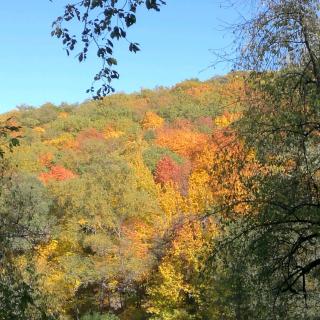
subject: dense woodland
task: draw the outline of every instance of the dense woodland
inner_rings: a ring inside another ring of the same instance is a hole
[[[56,106],[49,103],[39,108],[24,105],[0,117],[0,319],[38,320],[212,320],[319,319],[320,309],[319,271],[320,263],[320,108],[320,4],[314,0],[267,0],[252,20],[234,29],[239,36],[241,56],[237,58],[236,71],[204,82],[192,79],[168,88],[161,87],[130,94],[117,93],[97,100],[89,100],[78,105],[63,104]],[[122,11],[115,11],[116,1],[112,1],[111,14],[104,19],[110,22],[113,14],[125,17]],[[66,23],[76,8],[71,7],[64,19]],[[95,1],[103,8],[104,1]]]
[[[291,134],[281,130],[265,133],[262,146],[248,134],[246,128],[254,126],[262,118],[272,123],[288,116],[287,110],[270,110],[266,107],[248,111],[242,104],[245,89],[244,74],[231,74],[204,82],[189,80],[170,88],[158,88],[129,95],[116,94],[99,101],[88,101],[78,105],[45,105],[40,108],[25,106],[2,116],[9,134],[4,135],[1,204],[1,240],[4,253],[1,281],[5,295],[0,302],[8,305],[2,311],[2,319],[187,319],[268,319],[273,313],[281,318],[300,319],[302,314],[318,314],[318,296],[306,299],[304,295],[286,290],[287,283],[280,264],[294,263],[295,253],[287,256],[290,246],[300,239],[296,230],[284,232],[280,226],[272,231],[268,225],[255,229],[255,222],[264,223],[271,219],[263,217],[264,210],[272,213],[268,200],[290,205],[299,200],[299,185],[292,186],[290,179],[299,179],[304,170],[297,161]],[[316,131],[306,137],[310,140],[310,156],[314,156],[313,142],[318,143],[319,135]],[[312,274],[305,280],[310,290],[315,289],[318,276]],[[319,183],[319,172],[316,167],[313,177],[313,184]],[[17,138],[20,144],[7,150],[8,140],[14,143]],[[294,123],[306,114],[290,114]],[[316,244],[311,241],[309,250],[316,250]],[[274,210],[273,215],[283,214]]]

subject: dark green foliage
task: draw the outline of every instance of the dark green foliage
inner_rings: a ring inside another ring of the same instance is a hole
[[[275,306],[279,303],[288,307],[285,314],[275,308],[275,317],[293,319],[317,319],[318,309],[319,289],[318,276],[320,261],[318,251],[320,247],[319,224],[320,203],[319,194],[319,143],[320,53],[320,38],[319,1],[312,0],[302,1],[294,0],[286,1],[264,1],[263,9],[259,9],[250,23],[239,25],[237,37],[243,49],[237,67],[253,70],[247,80],[247,92],[244,116],[237,126],[248,146],[257,150],[257,156],[267,173],[253,177],[258,181],[259,187],[248,200],[251,204],[250,213],[235,237],[245,236],[251,257],[257,258],[251,263],[255,267],[261,284],[269,280],[266,292],[272,292]]]
[[[176,119],[180,118],[184,118],[194,120],[200,117],[205,116],[213,116],[211,117],[217,116],[220,112],[221,108],[220,104],[213,101],[207,106],[200,105],[193,101],[184,101],[182,100],[175,104],[166,107],[159,110],[159,115],[168,121],[172,122]]]
[[[34,177],[28,175],[12,175],[14,176],[2,178],[2,182],[0,200],[0,243],[2,247],[2,253],[8,250],[25,250],[31,247],[40,241],[46,238],[49,232],[50,221],[49,216],[50,201],[46,191],[42,184]]]
[[[22,280],[22,278],[12,265],[9,265],[6,269],[2,263],[0,274],[0,320],[7,320],[11,319],[20,320],[54,320],[54,317],[48,316],[39,303],[40,299],[39,295],[34,288]]]
[[[117,316],[110,313],[107,314],[93,313],[92,314],[88,314],[81,317],[81,320],[119,320],[119,318]]]

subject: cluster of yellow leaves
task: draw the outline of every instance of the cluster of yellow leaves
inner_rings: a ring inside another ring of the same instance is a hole
[[[215,125],[222,128],[228,127],[231,124],[239,119],[241,115],[240,113],[233,113],[225,112],[220,116],[216,117],[214,120]]]
[[[144,130],[145,129],[155,129],[163,126],[164,122],[164,119],[157,115],[156,113],[152,112],[146,112],[142,121],[141,124]]]
[[[147,311],[155,315],[155,319],[159,318],[164,320],[179,319],[185,317],[182,315],[177,316],[176,312],[184,307],[187,302],[184,300],[186,296],[192,296],[195,300],[199,299],[200,288],[191,279],[195,279],[200,275],[203,263],[200,257],[208,248],[207,244],[218,234],[217,227],[208,220],[205,227],[199,220],[189,220],[184,223],[181,228],[176,231],[176,235],[171,248],[163,259],[153,280],[152,284],[147,291],[149,299],[146,305]]]
[[[124,132],[117,130],[116,130],[110,126],[109,126],[103,130],[103,132],[105,139],[108,139],[117,138],[125,134],[124,133]]]
[[[147,305],[147,310],[148,312],[158,316],[161,315],[161,319],[166,320],[173,319],[169,317],[171,316],[169,311],[167,315],[166,309],[171,309],[170,306],[172,305],[181,303],[181,294],[184,293],[190,292],[190,289],[183,279],[183,275],[177,270],[176,266],[172,264],[168,261],[163,261],[158,270],[159,279],[157,285],[148,289],[149,300],[150,299]]]
[[[141,154],[136,154],[134,158],[130,161],[132,167],[137,178],[137,182],[140,188],[146,191],[150,194],[152,194],[156,195],[157,193],[157,189],[159,189],[159,185],[157,185],[154,181],[152,174],[149,169],[145,165],[141,156]]]
[[[66,119],[69,115],[67,112],[61,112],[58,114],[58,118],[62,119]]]
[[[177,186],[170,182],[162,188],[158,188],[158,201],[161,208],[164,214],[161,222],[159,226],[162,230],[166,230],[171,224],[173,220],[177,217],[185,214],[185,210],[184,199],[177,187]]]
[[[210,180],[211,178],[208,172],[204,170],[197,170],[192,173],[189,179],[189,186],[188,195],[185,200],[187,209],[191,214],[203,213],[211,207],[213,203],[213,193],[210,187]]]
[[[176,236],[172,244],[171,254],[175,257],[180,260],[182,259],[187,265],[192,266],[192,269],[199,272],[201,267],[201,263],[198,258],[199,253],[205,251],[204,245],[208,243],[212,238],[217,236],[219,232],[217,226],[210,220],[203,221],[196,216],[191,216],[176,233]]]
[[[56,138],[51,140],[47,140],[45,143],[45,144],[53,146],[59,149],[72,149],[77,148],[78,144],[72,135],[73,134],[65,133]]]
[[[46,131],[43,127],[37,126],[32,129],[32,130],[37,133],[40,134],[47,132]]]
[[[69,270],[67,263],[68,258],[74,256],[74,248],[68,241],[60,240],[52,240],[46,244],[43,244],[37,247],[37,253],[35,256],[35,265],[37,269],[37,273],[40,277],[41,286],[41,290],[52,297],[55,301],[52,304],[62,316],[64,314],[68,311],[65,308],[65,301],[73,297],[81,282],[76,272]],[[81,266],[77,267],[81,269]]]
[[[215,203],[233,205],[233,213],[246,213],[249,206],[248,201],[253,190],[254,186],[248,188],[246,183],[259,169],[259,165],[255,157],[255,153],[251,150],[247,150],[243,141],[242,141],[231,131],[218,130],[214,134],[214,141],[217,141],[213,146],[212,152],[214,152],[215,156],[212,167],[209,172],[211,178],[209,184],[212,191]]]

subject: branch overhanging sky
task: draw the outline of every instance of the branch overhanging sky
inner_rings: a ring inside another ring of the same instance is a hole
[[[136,25],[128,30],[128,39],[140,43],[142,50],[136,54],[129,53],[126,41],[116,43],[115,55],[118,60],[118,70],[120,74],[120,80],[114,81],[113,85],[117,92],[132,92],[144,88],[153,88],[157,86],[170,86],[185,79],[196,78],[204,80],[229,71],[228,67],[222,64],[214,68],[208,68],[215,59],[211,49],[222,49],[230,45],[232,41],[231,35],[223,26],[225,22],[233,22],[236,18],[238,13],[232,8],[225,8],[221,5],[221,1],[211,0],[169,0],[160,12],[141,10]],[[2,42],[2,49],[0,53],[1,66],[0,70],[2,82],[0,88],[0,112],[4,112],[23,104],[37,106],[50,102],[57,104],[64,102],[73,103],[80,102],[91,97],[85,91],[89,88],[94,75],[101,65],[93,53],[87,62],[80,64],[75,56],[75,52],[68,58],[60,42],[50,36],[52,21],[63,12],[63,5],[68,1],[62,0],[33,0],[31,1],[5,1],[2,5],[0,13],[0,38]]]

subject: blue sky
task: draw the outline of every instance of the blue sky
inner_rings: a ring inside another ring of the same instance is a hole
[[[236,14],[231,8],[225,9],[220,7],[220,0],[167,0],[167,6],[162,8],[161,12],[142,11],[138,16],[138,24],[130,29],[128,36],[131,40],[140,43],[142,51],[135,55],[127,51],[127,44],[121,43],[117,44],[116,55],[118,59],[118,70],[120,74],[120,79],[112,84],[117,91],[131,92],[144,88],[153,88],[158,85],[169,86],[188,78],[207,79],[217,74],[223,74],[228,72],[228,67],[206,68],[213,63],[214,57],[210,49],[219,49],[231,44],[231,38],[226,31],[221,31],[223,22],[229,22],[235,20]],[[0,94],[0,112],[4,112],[22,104],[38,106],[46,102],[52,102],[56,104],[63,102],[80,102],[91,97],[84,92],[90,86],[92,78],[99,67],[98,61],[93,58],[83,64],[79,64],[74,55],[67,57],[59,41],[50,37],[51,23],[55,17],[62,13],[64,5],[68,0],[33,0],[31,1],[5,1],[1,4],[0,17],[0,37],[1,41],[0,60],[0,75],[1,79]]]

